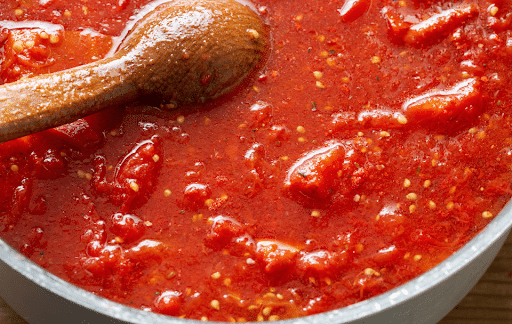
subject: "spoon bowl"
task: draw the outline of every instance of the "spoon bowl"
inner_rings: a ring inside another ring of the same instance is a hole
[[[180,0],[161,4],[142,18],[124,40],[114,55],[87,65],[55,73],[28,78],[0,86],[0,143],[67,123],[107,108],[140,99],[153,101],[158,100],[176,105],[180,104],[199,103],[216,98],[234,89],[253,71],[265,55],[268,38],[264,25],[256,14],[246,6],[232,0]]]

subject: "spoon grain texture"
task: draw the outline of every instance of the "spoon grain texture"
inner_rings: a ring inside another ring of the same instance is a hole
[[[26,135],[64,124],[107,108],[139,99],[156,100],[181,104],[199,103],[221,96],[239,85],[254,69],[266,54],[268,38],[264,25],[256,14],[246,6],[232,0],[178,0],[160,5],[141,19],[124,40],[115,54],[109,57],[87,65],[55,73],[27,78],[0,86],[0,143]]]

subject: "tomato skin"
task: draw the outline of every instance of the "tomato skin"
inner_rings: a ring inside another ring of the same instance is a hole
[[[141,262],[147,264],[154,262],[158,262],[168,257],[169,247],[164,243],[159,241],[148,239],[146,239],[141,241],[126,252],[126,257],[136,263]]]
[[[204,205],[206,200],[210,197],[211,191],[207,185],[196,183],[194,183],[187,186],[184,191],[184,205],[187,206],[198,207]]]
[[[287,273],[294,270],[293,269],[298,251],[292,247],[275,242],[269,241],[262,241],[257,243],[256,253],[257,257],[262,260],[262,261],[265,266],[265,271],[268,273],[272,273],[279,274],[279,276],[283,276]]]
[[[417,97],[411,99],[404,103],[402,108],[407,119],[413,123],[427,124],[429,128],[443,127],[453,127],[452,119],[457,119],[462,125],[466,125],[481,112],[483,103],[482,96],[480,90],[480,82],[476,79],[469,79],[458,83],[448,89],[430,93]],[[435,126],[430,126],[430,124],[435,124]]]
[[[75,122],[54,128],[47,131],[50,135],[68,143],[71,146],[80,150],[84,149],[89,146],[95,147],[99,144],[100,140],[100,136],[92,130],[89,123],[84,119],[80,119]]]
[[[180,309],[182,301],[181,293],[174,291],[165,291],[156,298],[154,304],[158,312],[163,314],[170,315],[177,315]]]
[[[417,46],[423,46],[440,38],[445,34],[459,26],[472,17],[478,15],[478,7],[475,5],[464,5],[457,8],[449,9],[433,16],[426,20],[412,26],[411,26],[404,37],[404,41],[409,44]]]
[[[45,137],[48,137],[53,140],[59,140],[84,154],[92,153],[103,141],[104,137],[103,133],[117,126],[120,121],[120,114],[113,108],[111,108],[92,115],[79,119],[74,122],[53,128],[43,132]]]
[[[220,249],[224,247],[234,239],[239,236],[245,233],[245,227],[241,224],[235,220],[231,218],[223,216],[216,216],[213,220],[211,227],[205,238],[206,244],[212,248],[216,249]]]
[[[317,250],[310,252],[301,254],[297,261],[297,268],[309,275],[313,274],[322,277],[327,277],[335,275],[341,269],[346,266],[349,260],[349,256],[346,251],[338,252],[333,252],[325,250]]]
[[[134,215],[125,214],[119,213],[115,213],[111,218],[112,224],[110,230],[113,233],[119,236],[123,242],[132,242],[138,239],[143,236],[145,229],[143,222],[141,219]]]
[[[340,143],[334,143],[309,153],[301,159],[288,171],[288,175],[283,188],[290,193],[289,194],[297,199],[302,196],[309,197],[305,199],[308,204],[310,200],[319,203],[328,196],[334,186],[334,182],[337,176],[337,172],[340,168],[344,160],[345,149]]]
[[[62,175],[66,168],[66,162],[63,156],[58,152],[54,149],[50,149],[45,152],[41,152],[41,154],[34,152],[31,153],[30,156],[34,170],[33,173],[35,177],[40,178],[56,178]]]
[[[26,178],[21,181],[21,184],[14,189],[13,198],[10,218],[14,221],[17,221],[17,219],[28,207],[33,187],[33,180]]]
[[[344,23],[349,23],[355,20],[365,13],[369,9],[370,5],[370,1],[364,0],[346,0],[341,9],[338,10],[339,13]]]
[[[102,156],[98,156],[94,159],[95,165],[93,177],[93,185],[97,192],[108,196],[108,199],[118,205],[121,205],[121,212],[128,210],[135,204],[143,203],[153,191],[153,187],[157,180],[157,177],[162,165],[162,161],[159,157],[162,155],[161,146],[161,139],[156,135],[150,139],[142,141],[134,145],[131,150],[117,165],[115,169],[112,182],[106,179],[106,159]]]
[[[404,42],[404,36],[408,31],[411,25],[411,23],[404,21],[403,16],[400,15],[398,11],[391,7],[386,7],[382,10],[387,20],[388,32],[388,37],[395,43],[400,44]]]

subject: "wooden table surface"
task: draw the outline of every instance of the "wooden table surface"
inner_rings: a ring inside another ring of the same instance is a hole
[[[467,296],[460,302],[458,306],[447,315],[439,324],[508,324],[512,323],[512,235],[510,235],[504,245],[504,246],[488,270]],[[0,324],[28,324],[18,315],[0,298]]]

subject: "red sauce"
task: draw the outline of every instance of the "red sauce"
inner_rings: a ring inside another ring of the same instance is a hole
[[[138,308],[188,318],[228,321],[272,320],[308,315],[352,304],[390,290],[432,268],[460,248],[489,223],[511,197],[512,151],[511,98],[512,6],[502,0],[445,1],[397,0],[298,1],[254,0],[255,5],[272,30],[272,52],[264,68],[248,86],[229,97],[197,107],[183,107],[171,110],[137,104],[106,111],[75,123],[0,145],[0,237],[38,264],[67,281],[103,297]],[[147,1],[11,1],[0,8],[0,20],[22,21],[41,20],[64,26],[53,34],[40,29],[0,28],[2,83],[24,76],[54,71],[102,58],[130,15]],[[90,28],[99,34],[79,32]]]

